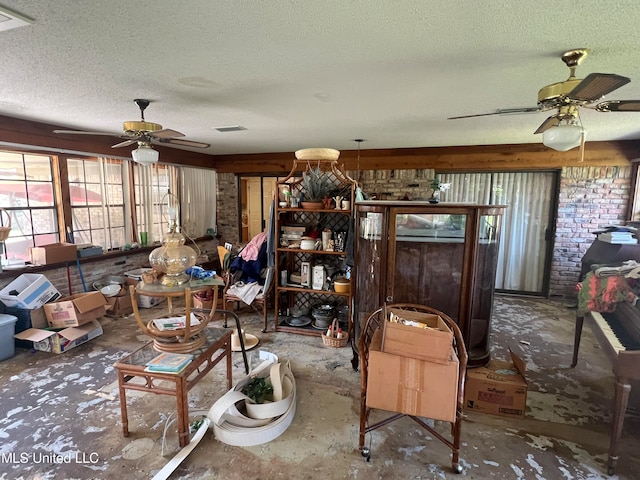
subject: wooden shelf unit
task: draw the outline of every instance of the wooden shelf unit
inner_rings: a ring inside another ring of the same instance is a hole
[[[347,273],[346,256],[346,236],[353,218],[353,202],[355,191],[355,183],[343,170],[337,161],[321,160],[303,161],[295,160],[292,170],[287,177],[278,182],[276,192],[276,249],[275,330],[298,334],[320,336],[326,329],[315,328],[312,324],[304,326],[292,326],[286,323],[294,306],[308,311],[306,315],[313,320],[311,313],[312,307],[319,303],[331,302],[335,305],[336,310],[348,308],[348,316],[342,327],[352,332],[351,311],[353,286],[349,293],[337,293],[330,286],[321,290],[312,288],[313,282],[311,277],[314,266],[324,265],[326,274]],[[348,211],[337,208],[308,209],[290,206],[290,196],[298,198],[305,194],[302,185],[301,172],[310,167],[314,168],[319,166],[330,178],[334,196],[338,195],[351,202]],[[334,232],[344,232],[345,243],[341,251],[311,250],[289,247],[286,243],[295,243],[295,240],[286,240],[282,238],[285,226],[305,227],[305,235],[328,229]],[[303,262],[309,262],[309,286],[290,284],[290,275],[294,273],[299,274]],[[287,284],[283,286],[282,275],[287,270]],[[288,202],[286,206],[279,206],[282,201]],[[283,191],[288,191],[291,195],[283,195]]]

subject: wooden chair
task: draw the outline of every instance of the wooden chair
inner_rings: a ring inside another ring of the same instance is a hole
[[[267,291],[263,291],[261,295],[255,298],[248,306],[263,316],[263,333],[267,331],[268,323],[267,314],[268,316],[268,306],[273,292],[276,279],[274,277],[273,279],[274,271],[273,267],[266,267],[272,271],[266,275],[271,275],[271,277]],[[223,310],[230,311],[229,304],[234,303],[237,310],[241,304],[245,303],[242,299],[228,291],[230,286],[233,284],[233,276],[229,270],[224,272],[223,277],[225,281],[225,285],[223,290],[222,297]]]
[[[433,308],[415,304],[389,304],[379,308],[369,315],[362,330],[358,344],[361,370],[361,396],[360,415],[359,448],[362,455],[368,459],[370,458],[370,450],[365,447],[365,434],[405,416],[409,417],[452,450],[452,468],[455,473],[462,473],[462,468],[459,462],[459,452],[461,441],[461,425],[463,413],[464,384],[468,357],[462,335],[458,326],[449,316]],[[388,307],[392,308],[439,315],[453,332],[453,350],[459,361],[457,399],[455,420],[451,424],[451,438],[447,438],[426,423],[419,417],[397,413],[373,424],[368,424],[370,413],[372,409],[367,406],[367,389],[369,354],[369,346],[376,330],[383,328],[383,322],[389,320],[384,317]]]

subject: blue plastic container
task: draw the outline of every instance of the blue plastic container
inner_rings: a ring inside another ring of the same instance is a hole
[[[14,356],[15,352],[14,333],[15,335],[15,326],[17,319],[15,316],[6,314],[0,314],[0,361],[5,360]]]

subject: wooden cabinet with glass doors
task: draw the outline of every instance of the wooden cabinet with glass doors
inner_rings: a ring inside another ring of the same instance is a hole
[[[337,318],[345,335],[352,330],[351,315],[353,284],[345,292],[333,285],[337,278],[345,279],[351,276],[351,270],[347,265],[347,235],[353,219],[353,203],[355,184],[335,160],[319,160],[305,161],[295,160],[292,170],[287,177],[277,183],[276,196],[276,217],[275,226],[276,248],[275,330],[306,335],[319,335],[327,331],[330,317]],[[306,194],[302,174],[310,169],[327,176],[329,185],[328,192],[323,203],[313,208],[302,208]]]
[[[354,310],[354,341],[357,342],[360,327],[370,313],[385,303],[412,303],[423,304],[442,311],[453,318],[460,327],[469,355],[469,366],[482,366],[490,361],[489,342],[501,222],[504,206],[392,201],[366,201],[356,204],[356,258]],[[354,344],[353,368],[357,368],[357,343]]]

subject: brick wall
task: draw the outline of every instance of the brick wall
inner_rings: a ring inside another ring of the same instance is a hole
[[[220,236],[220,243],[229,242],[236,244],[240,236],[239,214],[238,207],[238,178],[235,174],[229,173],[220,173],[218,176],[217,216],[217,231]]]
[[[593,231],[609,225],[620,225],[625,221],[630,192],[631,167],[570,167],[562,169],[555,240],[550,280],[550,296],[575,296],[575,287],[581,268],[581,258],[594,240]]]

